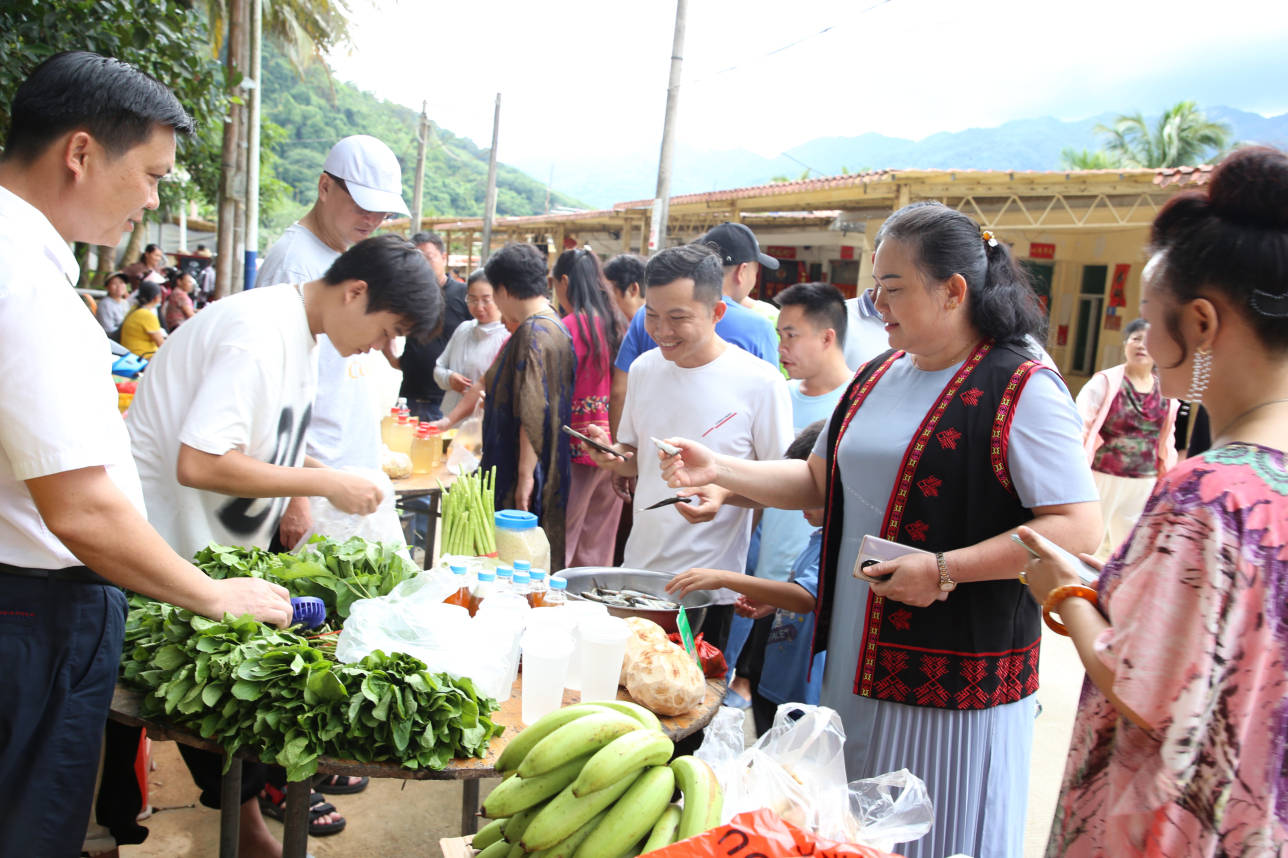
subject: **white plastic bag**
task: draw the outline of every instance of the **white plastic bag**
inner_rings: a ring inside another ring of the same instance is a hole
[[[346,468],[342,470],[360,475],[378,486],[382,493],[382,500],[377,510],[369,515],[345,514],[324,497],[310,497],[310,510],[313,521],[312,526],[293,550],[299,551],[315,533],[340,541],[356,536],[375,541],[405,545],[405,537],[395,505],[395,492],[390,478],[381,470]]]
[[[923,783],[905,770],[847,784],[844,753],[845,732],[838,713],[826,707],[789,703],[779,705],[773,725],[752,747],[741,750],[742,737],[731,730],[732,715],[714,738],[710,733],[697,754],[713,765],[724,789],[723,822],[727,822],[738,813],[768,807],[785,820],[823,838],[888,850],[895,844],[917,840],[929,830],[934,812]],[[898,796],[892,795],[891,789],[901,790]]]

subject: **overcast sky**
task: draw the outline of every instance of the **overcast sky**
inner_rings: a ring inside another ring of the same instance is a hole
[[[748,148],[768,157],[813,138],[873,132],[911,138],[1037,116],[1078,119],[1104,112],[1155,111],[1184,98],[1272,115],[1288,111],[1288,18],[1281,3],[1237,0],[1161,4],[1136,0],[986,0],[690,0],[678,134],[682,145],[714,149]],[[331,56],[338,78],[415,109],[427,98],[435,122],[486,147],[490,140],[493,98],[502,92],[502,161],[611,150],[656,153],[660,139],[675,10],[674,0],[522,0],[481,0],[453,3],[419,0],[355,0],[354,48]]]

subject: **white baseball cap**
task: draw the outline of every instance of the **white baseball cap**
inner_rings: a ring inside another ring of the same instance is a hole
[[[411,214],[402,198],[401,168],[392,150],[377,138],[366,135],[354,135],[342,139],[334,145],[326,157],[323,170],[342,180],[355,203],[366,211],[396,213],[406,215]]]

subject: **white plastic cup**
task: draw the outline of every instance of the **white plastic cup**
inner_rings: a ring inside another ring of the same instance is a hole
[[[608,616],[586,618],[579,626],[580,644],[580,668],[581,700],[587,701],[616,699],[627,640],[630,634],[630,627],[624,619]]]
[[[595,617],[608,616],[608,607],[600,603],[583,601],[570,601],[564,606],[564,610],[571,619],[570,627],[574,638],[574,654],[570,660],[566,688],[570,690],[581,691],[581,648],[580,625],[584,622]]]
[[[544,715],[561,707],[568,664],[573,648],[573,639],[567,632],[547,627],[540,627],[524,633],[522,645],[521,721],[526,725],[530,725]]]

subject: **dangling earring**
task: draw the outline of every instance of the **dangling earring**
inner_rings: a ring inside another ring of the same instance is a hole
[[[1190,388],[1186,399],[1193,403],[1200,403],[1204,394],[1210,383],[1212,356],[1211,350],[1205,347],[1200,347],[1195,352],[1192,364],[1192,376]]]

